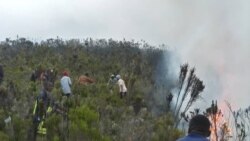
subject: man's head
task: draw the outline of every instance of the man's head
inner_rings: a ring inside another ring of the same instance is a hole
[[[113,74],[111,74],[110,78],[114,79],[115,77],[115,75]]]
[[[190,120],[189,125],[188,133],[195,132],[199,133],[206,137],[210,136],[210,125],[211,125],[209,120],[206,116],[202,115],[197,115],[195,116]]]

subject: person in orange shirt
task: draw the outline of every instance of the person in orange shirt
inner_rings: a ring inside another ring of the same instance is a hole
[[[82,85],[86,85],[90,84],[95,83],[95,80],[91,78],[90,78],[88,73],[85,73],[85,75],[81,75],[78,80],[78,83]]]

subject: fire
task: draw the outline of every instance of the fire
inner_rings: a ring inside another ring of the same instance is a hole
[[[214,115],[209,116],[209,118],[211,122],[211,127],[210,129],[211,133],[210,140],[213,141],[226,141],[230,138],[231,130],[228,125],[228,122],[226,121],[221,113],[217,113]]]
[[[221,110],[218,110],[217,103],[217,101],[214,105],[213,101],[211,107],[207,109],[207,115],[211,123],[211,127],[210,129],[211,133],[210,137],[210,141],[228,141],[231,136],[231,130],[229,126],[229,121],[226,121],[226,120]]]

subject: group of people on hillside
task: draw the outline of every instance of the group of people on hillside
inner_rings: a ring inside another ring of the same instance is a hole
[[[45,129],[43,125],[46,117],[49,113],[56,110],[57,112],[62,113],[65,111],[62,107],[61,108],[56,104],[51,95],[51,91],[53,87],[53,81],[49,80],[50,77],[47,72],[46,74],[42,72],[40,78],[41,80],[42,78],[41,83],[43,86],[43,88],[38,96],[36,100],[35,106],[33,111],[34,119],[35,126],[37,127],[35,132],[38,133],[42,134],[46,134],[46,127]],[[72,82],[68,71],[64,71],[60,80],[61,89],[62,91],[62,95],[63,99],[60,105],[61,106],[64,106],[65,100],[65,99],[68,100],[69,96],[70,98],[72,94],[71,85],[72,87]],[[120,78],[122,77],[119,75],[111,75],[111,77],[108,83],[109,86],[113,87],[114,84],[118,84],[119,88],[119,92],[120,98],[126,97],[127,93],[127,89],[124,80]],[[85,85],[90,84],[95,82],[95,80],[89,77],[88,73],[84,74],[86,75],[81,75],[78,80],[78,84],[83,85]]]
[[[41,73],[42,81],[43,88],[39,94],[36,99],[35,106],[33,110],[35,133],[34,131],[35,137],[37,133],[44,134],[46,134],[46,128],[44,128],[44,121],[47,115],[51,113],[53,110],[59,113],[64,114],[65,111],[61,107],[57,105],[53,99],[51,93],[52,88],[53,90],[53,82],[55,82],[50,79],[49,73],[45,74]],[[188,135],[184,137],[177,140],[178,141],[209,141],[207,138],[210,136],[211,132],[210,130],[211,124],[209,120],[206,116],[202,115],[196,115],[189,121]],[[108,82],[109,89],[113,92],[113,87],[116,83],[119,87],[119,92],[120,98],[126,97],[127,93],[127,88],[124,81],[119,74],[115,76],[116,75],[112,74]],[[72,94],[71,87],[72,86],[72,82],[67,71],[64,71],[63,74],[62,79],[61,77],[60,82],[62,90],[62,96],[65,97],[69,98]],[[89,75],[87,74],[83,75],[85,76],[80,76],[78,82],[80,84],[84,84],[93,83],[96,81],[87,76]],[[3,80],[4,74],[2,65],[0,65],[0,85],[2,81]],[[35,78],[35,74],[33,77]],[[172,97],[171,95],[171,99],[172,101]]]
[[[44,128],[44,122],[46,118],[51,112],[55,112],[66,116],[67,112],[66,108],[62,107],[62,105],[55,102],[55,101],[52,97],[51,90],[52,92],[53,87],[54,83],[53,85],[54,80],[48,78],[52,77],[50,75],[53,73],[41,72],[39,77],[37,78],[40,78],[41,84],[43,86],[42,89],[36,99],[35,104],[33,111],[33,115],[34,119],[33,118],[34,128],[34,135],[35,137],[37,133],[46,135],[45,134],[47,133],[45,126]],[[71,87],[72,83],[68,72],[64,70],[62,78],[61,77],[60,82],[62,90],[62,96],[68,97],[67,98],[71,96],[72,92],[71,91]],[[31,78],[35,78],[35,73],[33,73],[31,77]],[[36,79],[31,79],[32,81]]]

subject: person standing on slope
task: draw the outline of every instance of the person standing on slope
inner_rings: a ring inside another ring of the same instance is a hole
[[[117,79],[114,74],[112,74],[109,79],[107,85],[110,91],[110,93],[113,93],[113,88],[116,83],[117,83]]]
[[[90,84],[95,83],[95,80],[88,76],[90,75],[87,73],[84,74],[86,75],[81,75],[78,80],[78,84],[82,85],[86,85]]]
[[[2,83],[4,76],[3,66],[0,64],[0,85]]]
[[[117,80],[117,83],[119,87],[120,98],[122,98],[126,96],[127,94],[127,89],[125,83],[123,79],[122,80],[120,75],[118,75],[116,76]]]
[[[67,96],[67,97],[71,96],[72,92],[71,91],[71,87],[72,83],[70,77],[69,78],[69,73],[66,71],[64,71],[63,74],[63,76],[60,81],[61,86],[63,94],[63,96]]]
[[[35,130],[34,135],[36,136],[37,133],[42,134],[46,134],[47,132],[45,127],[44,126],[44,122],[48,114],[52,112],[52,107],[53,103],[54,103],[51,95],[51,91],[53,88],[53,87],[52,83],[48,82],[46,84],[45,82],[42,90],[36,99],[35,105],[33,111],[33,117],[34,115],[33,123]]]

